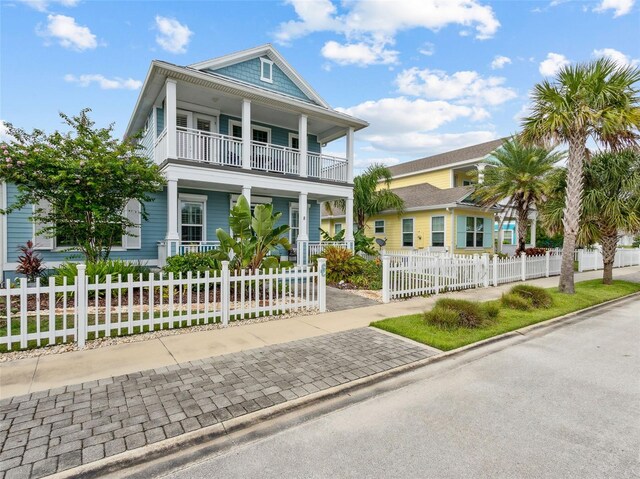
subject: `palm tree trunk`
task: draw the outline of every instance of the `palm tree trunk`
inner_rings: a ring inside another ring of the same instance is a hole
[[[518,239],[518,249],[517,253],[520,254],[526,250],[526,234],[528,223],[528,211],[525,209],[518,209],[518,225],[517,229]]]
[[[581,212],[583,191],[583,168],[586,151],[585,138],[581,135],[576,135],[569,140],[569,152],[567,164],[567,176],[566,199],[563,218],[564,234],[561,269],[559,284],[559,291],[563,293],[575,294],[574,273],[574,256]]]
[[[611,285],[613,281],[613,268],[617,246],[618,239],[617,232],[614,230],[613,232],[603,236],[601,240],[602,244],[603,262],[604,266],[603,275],[603,284],[607,285]]]

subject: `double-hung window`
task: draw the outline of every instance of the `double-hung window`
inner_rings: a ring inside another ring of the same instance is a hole
[[[334,236],[339,234],[343,229],[343,227],[342,223],[335,223],[334,226]]]
[[[445,220],[444,216],[434,216],[431,220],[431,247],[444,247],[445,243],[445,236],[444,238],[445,230]]]
[[[403,218],[402,221],[402,247],[414,247],[414,218]]]
[[[374,225],[374,233],[377,234],[384,234],[385,232],[385,221],[383,220],[375,220]]]
[[[261,81],[269,83],[273,83],[273,63],[271,60],[264,58],[260,58],[261,64]]]
[[[466,247],[476,247],[480,248],[483,247],[484,239],[484,218],[476,217],[466,217]]]
[[[204,241],[204,202],[198,201],[181,201],[181,240],[184,242],[199,242]]]

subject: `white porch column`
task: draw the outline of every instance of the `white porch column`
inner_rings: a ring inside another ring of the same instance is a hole
[[[242,110],[242,168],[247,169],[251,169],[251,141],[252,137],[251,122],[251,101],[247,99],[243,99]]]
[[[179,240],[178,223],[178,181],[175,179],[167,179],[167,230],[165,239],[166,245],[167,257],[172,256],[177,253],[178,248],[177,245]]]
[[[537,223],[537,216],[533,216],[535,217],[531,220],[530,233],[530,241],[531,247],[536,247],[536,243]]]
[[[498,232],[497,251],[501,253],[503,248],[504,236],[504,229],[501,227],[500,226]]]
[[[478,175],[478,183],[482,184],[484,181],[484,173],[485,167],[486,165],[481,163],[477,165]]]
[[[301,114],[299,118],[298,138],[300,154],[300,160],[299,173],[301,177],[308,177],[308,162],[307,153],[308,149],[307,124],[307,115]]]
[[[353,183],[354,175],[354,127],[349,127],[347,131],[346,140],[347,171],[347,180],[349,183]]]
[[[308,256],[308,243],[309,239],[308,232],[308,216],[307,193],[299,193],[298,207],[299,229],[297,240],[297,262],[299,266],[307,264]]]
[[[353,214],[353,197],[346,197],[345,226],[345,241],[350,242],[354,242],[354,236],[353,225],[354,221]]]
[[[250,205],[251,205],[251,187],[249,186],[243,186],[242,189],[242,194]]]
[[[165,125],[167,132],[166,141],[168,158],[177,158],[177,139],[176,126],[177,122],[176,118],[177,114],[177,84],[175,80],[167,79],[165,85]]]

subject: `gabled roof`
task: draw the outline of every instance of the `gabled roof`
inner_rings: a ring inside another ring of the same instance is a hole
[[[471,186],[466,186],[443,189],[438,188],[428,183],[421,184],[398,188],[392,188],[391,190],[404,200],[404,209],[408,211],[414,211],[424,209],[431,209],[449,207],[477,206],[473,200],[469,198],[475,187]],[[340,217],[344,217],[344,211],[332,206],[332,212],[329,213],[324,204],[321,214],[323,218]]]
[[[188,67],[200,71],[211,70],[215,70],[256,58],[261,57],[267,57],[276,64],[291,81],[309,98],[318,104],[326,108],[330,108],[329,104],[313,89],[309,83],[300,76],[297,72],[271,44],[266,44],[260,46],[189,65]]]
[[[451,151],[419,159],[389,167],[389,169],[393,177],[408,175],[427,170],[433,170],[461,163],[482,159],[501,146],[507,138],[501,138],[495,140]]]

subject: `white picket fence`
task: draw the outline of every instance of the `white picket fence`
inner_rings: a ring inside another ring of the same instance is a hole
[[[544,255],[536,256],[527,256],[523,254],[517,257],[499,258],[495,254],[491,260],[488,254],[478,255],[463,255],[435,256],[420,252],[407,251],[398,253],[387,254],[382,258],[383,270],[383,288],[382,292],[383,302],[388,302],[392,299],[481,287],[496,286],[500,284],[556,275],[560,274],[561,254],[548,252]]]
[[[597,249],[589,250],[581,249],[576,251],[576,259],[578,262],[578,269],[580,272],[587,271],[599,270],[604,268],[602,252]],[[640,265],[640,248],[619,248],[616,252],[614,263],[614,268]]]
[[[86,340],[100,337],[127,335],[163,329],[169,329],[216,323],[227,325],[231,321],[279,314],[296,311],[326,310],[326,260],[321,258],[317,268],[306,266],[278,271],[235,272],[229,270],[227,261],[219,273],[212,274],[208,272],[175,276],[171,273],[121,277],[107,276],[105,282],[100,283],[85,276],[86,265],[78,265],[78,273],[72,285],[65,280],[57,285],[54,278],[50,278],[48,284],[29,284],[23,277],[19,282],[19,286],[0,289],[0,349],[8,350],[72,342],[77,342],[79,347],[84,347]]]

